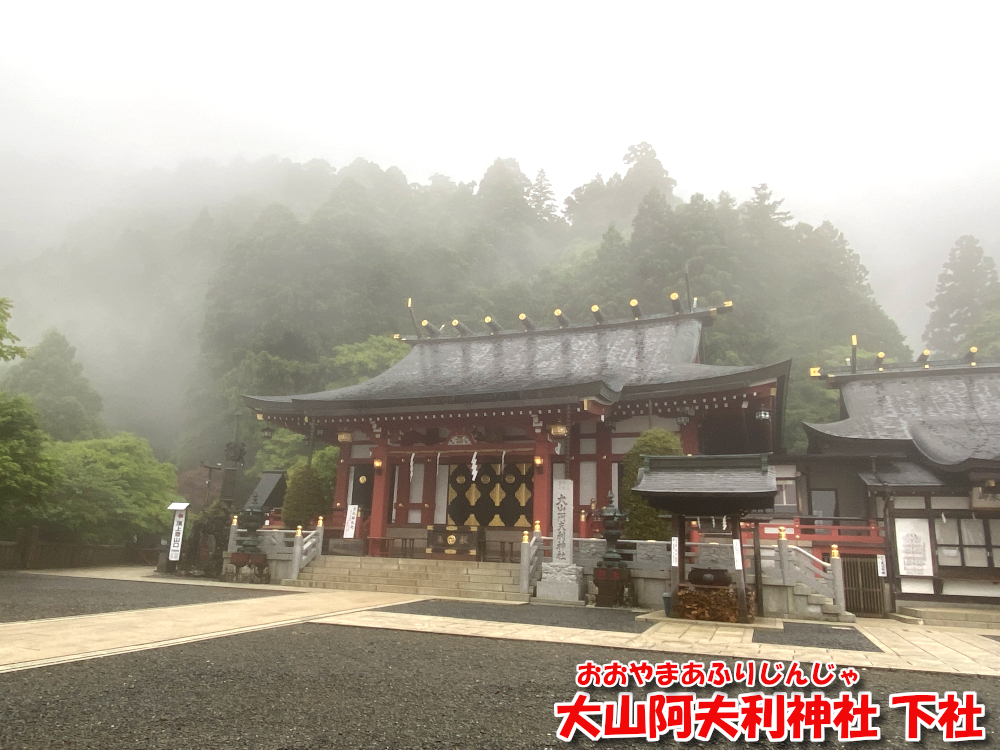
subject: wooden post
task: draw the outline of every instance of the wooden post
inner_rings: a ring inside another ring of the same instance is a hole
[[[729,517],[732,528],[732,532],[734,555],[736,588],[738,608],[738,623],[749,623],[749,616],[746,589],[746,581],[743,566],[743,560],[740,515],[735,513]]]
[[[755,614],[763,616],[763,590],[761,552],[759,528],[759,521],[755,520],[753,534],[754,555],[755,597]]]
[[[384,552],[382,540],[386,535],[388,522],[391,513],[392,493],[393,484],[391,480],[391,472],[388,463],[388,453],[387,446],[383,444],[377,444],[371,452],[373,462],[380,460],[381,466],[373,470],[372,491],[372,503],[369,524],[369,556],[382,556]]]
[[[347,462],[344,456],[350,457],[352,443],[341,443],[339,448],[341,456],[338,463],[338,468],[336,484],[333,500],[332,509],[334,512],[338,512],[346,513],[350,481],[350,466]]]
[[[677,541],[677,552],[678,566],[672,569],[671,589],[672,593],[671,608],[671,616],[680,617],[679,594],[681,584],[686,578],[686,563],[685,559],[687,531],[687,522],[684,515],[674,514],[675,534]]]
[[[552,493],[552,450],[553,444],[548,441],[548,433],[544,431],[535,436],[535,457],[541,459],[541,464],[535,464],[532,493],[532,505],[534,520],[539,527],[542,535],[551,535]]]

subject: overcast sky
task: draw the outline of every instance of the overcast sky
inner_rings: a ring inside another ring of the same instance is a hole
[[[496,156],[515,157],[529,176],[544,167],[560,197],[596,174],[624,170],[621,157],[630,144],[648,140],[678,183],[678,194],[732,192],[745,199],[754,183],[767,182],[798,218],[814,224],[828,218],[841,228],[869,267],[878,296],[917,346],[939,267],[959,234],[974,233],[994,256],[1000,249],[1000,139],[998,132],[997,3],[981,3],[494,3],[456,3],[8,3],[0,27],[0,151],[35,158],[65,156],[89,165],[119,169],[174,165],[185,157],[252,158],[275,154],[301,160],[324,158],[339,167],[358,156],[401,168],[413,182],[440,171],[460,181],[477,180]]]

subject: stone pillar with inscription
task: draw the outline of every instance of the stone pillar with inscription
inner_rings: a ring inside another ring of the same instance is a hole
[[[583,599],[584,579],[582,566],[573,564],[573,531],[574,525],[573,484],[572,480],[555,480],[553,484],[552,501],[552,561],[542,565],[542,577],[536,586],[536,598],[572,602],[579,602]]]

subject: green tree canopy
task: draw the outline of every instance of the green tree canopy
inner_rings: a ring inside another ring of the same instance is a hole
[[[671,525],[668,521],[659,519],[657,512],[642,498],[632,491],[638,480],[638,474],[645,456],[658,456],[681,455],[682,451],[680,440],[677,434],[663,429],[650,429],[641,434],[632,447],[625,455],[621,466],[619,478],[619,507],[628,513],[629,518],[625,530],[625,538],[644,540],[648,539],[669,540],[671,533]]]
[[[286,471],[301,462],[305,462],[308,451],[308,439],[302,435],[283,428],[278,428],[271,439],[263,442],[256,454],[254,463],[248,473],[258,478],[266,470],[281,470]]]
[[[331,445],[315,451],[312,460],[312,465],[321,481],[323,491],[326,498],[326,509],[330,508],[336,482],[340,451],[339,447]]]
[[[17,513],[40,502],[55,483],[59,481],[58,464],[47,451],[48,439],[40,428],[37,411],[25,396],[14,396],[0,390],[0,522],[12,512]]]
[[[288,474],[288,486],[282,509],[282,521],[286,528],[294,528],[299,525],[306,526],[312,518],[324,514],[330,506],[329,496],[324,493],[323,482],[315,468],[307,464],[298,464]]]
[[[39,412],[42,428],[56,440],[86,440],[102,436],[106,432],[99,416],[103,403],[102,398],[83,374],[83,366],[75,360],[76,351],[62,334],[53,329],[47,332],[40,343],[28,351],[25,359],[12,367],[0,382],[0,389],[29,396]]]
[[[51,487],[43,503],[24,509],[23,519],[76,538],[104,542],[120,542],[144,532],[165,532],[169,523],[168,504],[179,500],[175,467],[156,459],[147,441],[130,433],[120,433],[110,438],[51,444],[49,455],[61,468],[61,478]]]
[[[735,311],[704,330],[704,363],[726,365],[761,365],[792,358],[795,372],[806,372],[818,352],[847,343],[855,333],[865,348],[899,358],[911,356],[900,331],[877,302],[860,258],[836,226],[797,223],[766,184],[757,185],[742,205],[726,192],[713,199],[697,193],[685,202],[673,195],[674,182],[650,145],[639,142],[625,154],[626,173],[580,186],[566,201],[565,219],[551,220],[548,181],[542,173],[531,183],[512,159],[495,160],[477,187],[434,174],[427,185],[408,184],[402,173],[359,160],[338,172],[328,200],[310,216],[278,204],[262,210],[257,221],[230,244],[210,285],[202,333],[204,371],[190,429],[197,434],[183,460],[190,465],[227,440],[228,422],[220,417],[242,408],[241,394],[286,395],[349,385],[380,372],[406,353],[408,346],[386,335],[412,331],[405,300],[412,296],[418,317],[438,326],[457,319],[481,332],[486,314],[510,330],[523,312],[545,327],[558,306],[574,321],[588,320],[595,302],[610,319],[630,317],[629,299],[636,297],[647,315],[670,312],[669,292],[697,298],[699,307],[735,301]],[[826,413],[828,397],[798,377],[790,385],[801,414]],[[796,424],[785,421],[791,447],[804,448],[804,437]]]
[[[8,330],[8,323],[11,315],[12,303],[9,299],[0,297],[0,361],[9,361],[17,357],[26,355],[24,348],[18,345],[19,339],[12,333]]]
[[[934,301],[929,303],[931,314],[922,339],[934,353],[955,358],[962,356],[970,346],[978,344],[970,339],[970,333],[982,320],[989,302],[997,293],[998,276],[993,258],[985,255],[977,239],[970,235],[959,237],[951,251],[938,279]]]

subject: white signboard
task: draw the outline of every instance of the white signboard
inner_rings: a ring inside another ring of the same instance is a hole
[[[359,509],[359,505],[348,505],[343,538],[348,539],[354,538],[355,534]]]
[[[679,567],[679,539],[676,535],[671,538],[671,565],[674,569]]]
[[[736,570],[743,570],[743,559],[740,539],[733,539],[732,541],[734,552],[734,562]]]
[[[572,480],[561,479],[553,481],[552,532],[553,537],[552,548],[552,563],[573,564],[573,484]]]
[[[171,561],[178,561],[180,557],[186,516],[186,510],[181,509],[174,512],[174,520],[169,547],[168,559]]]
[[[922,518],[895,518],[895,529],[898,571],[900,576],[933,576],[929,523],[928,519]]]
[[[878,577],[883,578],[887,578],[887,569],[886,556],[883,554],[876,555],[877,563]]]

